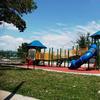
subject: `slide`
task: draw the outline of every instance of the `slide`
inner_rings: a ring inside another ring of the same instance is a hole
[[[72,60],[71,63],[71,65],[67,68],[71,69],[75,69],[79,68],[82,64],[86,63],[89,59],[96,55],[97,51],[97,45],[96,44],[92,44],[90,47],[90,49],[82,56],[78,59],[76,60]]]

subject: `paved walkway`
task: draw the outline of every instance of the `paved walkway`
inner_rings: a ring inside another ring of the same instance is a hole
[[[24,96],[19,94],[15,94],[14,96],[11,96],[11,92],[6,91],[2,90],[0,90],[0,100],[38,100],[40,99],[36,99],[31,97]]]

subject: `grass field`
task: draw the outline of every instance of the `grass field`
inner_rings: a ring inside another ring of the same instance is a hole
[[[92,76],[87,76],[79,75],[69,74],[61,73],[51,72],[39,70],[28,70],[17,68],[0,67],[0,89],[5,90],[11,91],[11,92],[15,90],[16,89],[18,94],[21,94],[37,98],[41,100],[100,100],[100,77]],[[20,85],[22,86],[18,86],[20,83],[24,83]],[[18,89],[15,88],[17,87]]]

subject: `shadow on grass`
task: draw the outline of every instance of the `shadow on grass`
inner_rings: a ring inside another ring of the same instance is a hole
[[[16,87],[15,88],[10,95],[9,95],[3,100],[10,100],[16,93],[21,87],[25,82],[26,81],[23,81]]]

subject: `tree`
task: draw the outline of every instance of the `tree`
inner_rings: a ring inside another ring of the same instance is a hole
[[[9,23],[11,23],[15,25],[20,31],[21,32],[23,32],[24,31],[26,27],[26,23],[22,18],[24,14],[27,14],[32,12],[33,9],[34,11],[37,7],[35,2],[33,1],[35,0],[0,0],[0,19],[1,23],[0,24],[2,24],[2,21]]]
[[[8,51],[0,50],[0,58],[4,58],[2,57],[10,59],[8,58],[12,57],[16,57],[17,56],[17,52],[15,51]]]
[[[80,48],[82,48],[87,47],[89,42],[88,38],[89,34],[87,34],[87,36],[83,34],[81,35],[80,35],[79,39],[76,41],[78,44]]]
[[[17,51],[18,53],[17,52],[18,56],[19,57],[23,59],[25,59],[27,57],[28,53],[28,48],[27,47],[28,43],[22,43],[21,46],[20,45]]]

